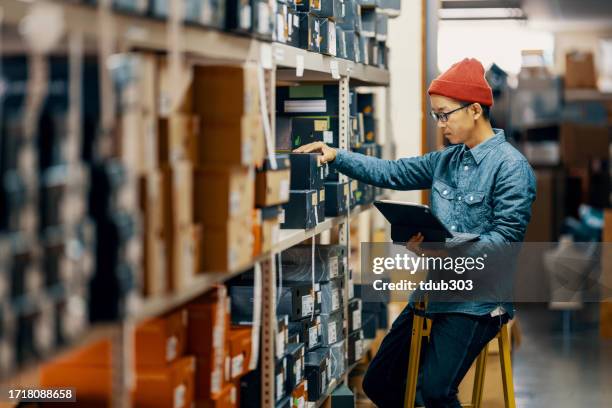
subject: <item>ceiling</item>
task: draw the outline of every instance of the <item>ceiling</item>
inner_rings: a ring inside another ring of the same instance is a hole
[[[529,25],[540,27],[556,31],[560,30],[605,29],[612,29],[612,0],[441,0],[441,9],[504,8],[521,8],[526,17]]]

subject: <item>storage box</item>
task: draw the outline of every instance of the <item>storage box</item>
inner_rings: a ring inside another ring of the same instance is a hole
[[[349,334],[348,343],[348,364],[351,365],[355,363],[360,360],[363,356],[363,340],[364,338],[362,329]]]
[[[306,401],[308,400],[307,391],[307,381],[303,381],[292,391],[291,396],[292,404],[292,408],[302,407],[306,406]]]
[[[247,64],[242,66],[200,66],[194,67],[194,107],[196,114],[200,115],[203,128],[202,136],[208,138],[206,129],[212,123],[235,121],[244,116],[259,115],[259,89],[256,65]]]
[[[287,372],[286,393],[290,395],[294,388],[298,386],[298,384],[302,382],[304,371],[304,359],[305,349],[303,343],[299,343],[297,344],[292,344],[288,345],[286,359],[287,357]]]
[[[282,207],[278,206],[276,207],[268,207],[261,209],[262,219],[261,231],[262,249],[261,247],[263,253],[271,251],[280,239],[280,216],[282,211]]]
[[[347,52],[345,32],[341,27],[336,24],[336,45],[337,57],[345,59],[347,59]]]
[[[349,333],[355,332],[357,330],[361,329],[362,325],[362,300],[357,298],[358,299],[353,299],[349,301],[348,308],[348,319],[349,323],[348,328]]]
[[[251,0],[226,0],[227,4],[226,29],[230,31],[245,32],[251,32],[253,25],[252,14],[253,16]]]
[[[200,140],[198,152],[198,163],[202,165],[212,164],[217,165],[232,165],[247,166],[252,164],[261,165],[263,161],[265,152],[265,142],[262,123],[260,114],[253,114],[237,116],[233,119],[228,116],[220,116],[216,119],[211,119],[207,122],[200,121]]]
[[[361,7],[361,31],[360,33],[362,37],[372,38],[376,37],[377,28],[376,9],[374,8],[365,8]]]
[[[187,289],[192,284],[195,274],[200,272],[202,267],[201,248],[201,244],[203,240],[201,226],[197,225],[192,225],[177,229],[170,242],[171,246],[170,265],[171,263],[170,273],[168,279],[169,288],[174,291],[179,291]]]
[[[196,220],[207,227],[224,225],[229,219],[250,216],[254,206],[255,196],[255,172],[253,168],[233,166],[207,166],[195,170],[196,189],[195,196]]]
[[[226,340],[228,336],[229,322],[229,303],[225,286],[220,286],[210,294],[202,297],[187,305],[188,317],[188,332],[187,349],[189,353],[196,355],[197,359],[196,379],[196,399],[207,399],[220,393],[224,384],[224,368],[227,351]]]
[[[315,319],[306,318],[299,321],[291,322],[289,324],[289,337],[297,336],[296,340],[299,343],[304,343],[306,351],[311,351],[322,345],[322,335],[321,320],[320,316],[315,316]]]
[[[346,354],[345,341],[339,341],[329,347],[330,351],[331,371],[330,382],[332,378],[339,381],[345,372],[347,368],[346,363]]]
[[[317,215],[318,222],[321,222],[325,220],[325,191],[324,187],[321,187],[318,191]]]
[[[314,189],[318,190],[324,187],[325,173],[324,165],[320,165],[318,159],[320,155],[316,153],[291,153],[289,157],[291,164],[291,181],[290,186],[291,190],[310,190]]]
[[[274,8],[273,7],[273,2],[266,0],[251,0],[253,19],[253,25],[252,32],[257,37],[266,40],[271,40],[273,36],[275,20]]]
[[[276,157],[277,169],[272,169],[269,159],[265,159],[263,169],[257,171],[256,180],[256,193],[255,202],[258,207],[267,207],[285,203],[289,200],[289,194],[291,171],[290,161],[288,155],[279,155]]]
[[[252,329],[249,327],[234,326],[230,328],[228,340],[229,346],[230,370],[230,375],[231,379],[238,378],[245,374],[249,371],[249,365],[251,357],[252,337]]]
[[[584,88],[597,89],[597,78],[594,61],[594,57],[592,52],[586,52],[577,51],[566,53],[565,88]]]
[[[144,254],[143,277],[143,291],[146,296],[152,296],[159,295],[165,292],[167,288],[166,263],[166,245],[161,234],[163,222],[162,206],[158,204],[162,201],[161,194],[161,175],[158,171],[140,178],[140,207],[143,213]]]
[[[331,313],[342,310],[343,300],[343,284],[342,278],[337,278],[326,282],[322,282],[321,284],[322,305],[321,307],[322,313]]]
[[[218,395],[216,395],[210,399],[197,399],[195,404],[195,408],[234,408],[238,407],[239,397],[239,391],[237,385],[233,383],[226,384]]]
[[[297,14],[299,21],[298,42],[300,48],[314,52],[320,52],[320,44],[322,40],[321,35],[321,31],[319,19],[315,16],[304,12],[298,12]]]
[[[247,265],[251,259],[253,248],[252,223],[252,216],[250,213],[244,217],[237,217],[230,219],[223,225],[206,225],[202,226],[202,235],[206,238],[201,240],[202,244],[201,250],[202,268],[203,271],[234,271]]]
[[[287,25],[288,33],[287,44],[296,47],[300,47],[300,18],[298,13],[289,7],[287,15]]]
[[[289,329],[289,315],[281,315],[277,317],[277,328],[276,333],[277,335],[275,345],[275,354],[277,359],[281,358],[284,355],[288,345]]]
[[[172,77],[167,58],[161,56],[159,60],[158,71],[159,89],[158,96],[159,100],[158,105],[158,113],[160,117],[167,117],[172,113],[176,113],[193,114],[193,81],[194,77],[192,67],[187,64],[183,64],[179,69],[178,75]]]
[[[257,404],[261,397],[261,382],[262,374],[259,367],[257,370],[250,373],[243,377],[240,382],[240,398],[242,407],[251,407],[253,402]],[[279,402],[286,396],[285,393],[286,372],[287,368],[285,356],[275,362],[275,403]]]
[[[315,246],[315,282],[325,282],[335,278],[344,276],[347,252],[346,246],[340,245],[322,245],[320,244]],[[312,280],[310,263],[303,261],[311,258],[311,245],[296,245],[282,252],[283,272],[283,279],[289,281],[309,282]]]
[[[377,9],[376,16],[376,41],[386,41],[387,37],[388,29],[388,18],[389,18],[387,14]]]
[[[344,215],[347,213],[347,209],[349,196],[349,191],[350,187],[348,182],[328,182],[325,182],[326,201],[325,202],[325,215],[329,217],[335,217],[340,215]]]
[[[344,339],[343,322],[343,314],[342,310],[329,314],[321,313],[322,340],[323,346],[329,346],[332,344]]]
[[[335,85],[303,85],[287,87],[277,87],[276,91],[277,112],[282,115],[291,116],[319,115],[330,116],[338,115],[339,109],[339,88],[336,83]]]
[[[319,20],[321,36],[320,53],[332,56],[336,56],[337,52],[336,45],[336,25],[334,21],[330,19],[326,18],[322,18]]]
[[[318,202],[318,194],[317,190],[290,190],[290,198],[288,203],[283,205],[284,212],[284,216],[281,216],[281,229],[309,229],[315,227],[320,220],[318,220],[317,208]]]
[[[197,162],[197,156],[199,136],[199,122],[197,117],[193,115],[181,113],[171,113],[165,118],[160,118],[158,123],[159,135],[159,150],[158,161],[160,165],[168,165],[187,160],[193,163]]]
[[[320,288],[318,284],[315,284],[315,292],[312,291],[312,286],[307,284],[291,284],[294,286],[289,287],[284,285],[280,291],[279,299],[277,307],[277,313],[282,314],[287,314],[291,320],[298,320],[306,317],[310,317],[314,308],[314,313],[317,314],[321,311],[321,303]],[[232,301],[232,318],[237,322],[251,322],[253,310],[253,286],[233,286],[230,290]]]
[[[330,358],[329,349],[323,347],[305,354],[305,377],[308,383],[308,401],[317,401],[326,393],[329,383],[329,376],[331,369],[329,362]]]
[[[176,407],[187,408],[191,407],[194,400],[195,357],[188,356],[179,359],[165,367],[152,367],[137,369],[135,377],[136,385],[133,397],[133,403],[135,407]]]
[[[188,315],[185,308],[164,317],[155,318],[137,327],[135,333],[134,352],[135,350],[135,362],[137,367],[163,367],[172,362],[183,355],[186,348]]]
[[[163,219],[162,234],[165,236],[171,236],[176,229],[189,226],[194,223],[193,196],[193,166],[187,162],[181,162],[170,167],[162,168],[161,172],[162,180],[161,194],[163,210]]]

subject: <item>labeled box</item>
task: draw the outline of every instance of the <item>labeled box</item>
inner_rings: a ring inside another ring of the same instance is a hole
[[[304,344],[306,351],[311,351],[321,346],[322,344],[322,335],[321,320],[320,316],[315,316],[315,319],[305,318],[299,321],[289,322],[289,344],[302,343]]]
[[[252,351],[252,330],[250,327],[238,326],[232,326],[229,331],[228,336],[230,367],[230,377],[232,380],[240,377],[248,372]]]
[[[314,189],[318,190],[324,187],[324,183],[326,172],[323,165],[320,165],[319,160],[318,161],[320,155],[316,153],[291,153],[289,157],[291,164],[291,179],[290,186],[291,190],[310,190]]]
[[[326,282],[332,279],[344,276],[346,263],[347,249],[345,245],[325,245],[319,244],[315,246],[315,282]],[[288,281],[309,282],[312,280],[310,262],[303,262],[310,259],[312,249],[310,245],[296,245],[282,252],[283,272],[283,279]]]
[[[349,333],[355,332],[357,330],[361,329],[362,325],[362,300],[358,298],[349,301],[348,308],[348,319],[349,325],[348,327]]]
[[[320,23],[319,18],[311,14],[304,12],[298,12],[297,14],[299,23],[298,38],[298,43],[300,48],[313,52],[320,52],[320,45],[322,40]]]
[[[336,24],[333,20],[326,18],[322,18],[319,20],[321,36],[320,53],[332,56],[337,56],[336,41]]]
[[[281,229],[310,229],[316,226],[318,222],[323,220],[318,220],[317,206],[318,204],[318,190],[290,190],[290,197],[289,202],[283,205],[284,213],[281,217]]]
[[[348,341],[348,364],[351,365],[355,363],[360,360],[363,356],[363,344],[364,336],[362,330],[359,330],[349,334]]]
[[[326,181],[325,184],[326,199],[325,204],[325,215],[329,217],[334,217],[347,214],[348,204],[350,189],[349,182],[334,182]]]
[[[332,379],[339,381],[345,372],[347,368],[346,364],[347,358],[346,349],[345,344],[347,343],[343,340],[329,346],[330,351],[331,371],[330,381]]]
[[[220,393],[214,396],[209,399],[196,399],[195,408],[235,408],[239,406],[239,390],[236,384],[232,383],[227,383],[222,389]]]
[[[298,384],[291,393],[292,404],[292,408],[298,407],[302,407],[306,406],[306,401],[308,400],[307,391],[307,382],[304,380]]]
[[[278,155],[276,159],[277,168],[273,169],[269,159],[265,159],[263,168],[257,171],[256,178],[256,184],[255,203],[257,207],[267,207],[285,203],[289,200],[289,195],[291,175],[291,165],[289,156],[285,155]]]
[[[188,162],[183,161],[175,164],[171,167],[162,168],[161,173],[162,180],[161,191],[163,217],[162,234],[165,236],[171,236],[175,229],[189,226],[194,224],[193,195],[194,190],[193,181],[193,166]]]
[[[157,366],[164,367],[183,355],[185,351],[187,342],[187,332],[188,314],[186,309],[182,309],[163,317],[155,318],[138,326],[135,331],[134,349],[135,353],[135,362],[137,367],[153,367]]]
[[[202,230],[201,226],[197,225],[192,225],[177,229],[170,242],[171,248],[170,257],[170,265],[168,281],[169,288],[174,291],[180,291],[186,289],[193,283],[194,275],[200,272],[202,260],[201,256]]]
[[[337,116],[339,111],[339,87],[336,85],[301,85],[287,87],[285,86],[277,87],[276,91],[277,113],[288,116],[305,116],[309,115],[332,116]]]
[[[336,278],[325,282],[321,282],[322,305],[321,309],[323,313],[332,313],[341,310],[343,305],[343,278]]]
[[[234,271],[243,267],[247,266],[251,259],[253,251],[252,217],[250,213],[243,217],[236,217],[228,220],[222,225],[202,225],[202,236],[206,238],[201,240],[201,259],[202,271]]]
[[[305,349],[303,343],[299,343],[297,344],[292,344],[288,345],[286,358],[287,360],[287,373],[286,390],[287,394],[290,394],[297,385],[302,382],[304,371],[304,359]]]
[[[196,115],[181,113],[171,113],[167,117],[159,119],[158,126],[158,146],[159,150],[158,155],[158,162],[161,166],[184,161],[189,161],[193,163],[197,162],[197,152],[199,148],[199,121]],[[131,134],[126,137],[132,137]]]
[[[133,403],[135,407],[173,407],[188,408],[192,406],[194,399],[195,386],[194,382],[196,365],[194,356],[187,356],[179,359],[167,366],[163,367],[154,367],[140,368],[136,370],[135,380],[136,384],[133,396]]]
[[[343,322],[343,315],[342,310],[329,314],[321,314],[322,342],[324,346],[329,346],[339,341],[344,339]]]
[[[329,384],[329,375],[331,374],[331,370],[329,348],[324,347],[305,353],[305,377],[308,383],[308,400],[315,402],[319,400],[326,392]]]
[[[160,117],[167,117],[173,113],[193,114],[193,83],[194,77],[192,67],[188,64],[181,64],[176,72],[169,67],[168,59],[160,56],[158,66],[158,101],[157,112]]]
[[[261,248],[264,253],[271,251],[278,243],[280,239],[280,217],[283,210],[281,206],[276,206],[272,207],[261,208],[262,221],[261,228],[261,239],[262,243]]]
[[[195,170],[195,195],[196,221],[201,223],[207,227],[212,226],[220,226],[235,218],[251,216],[255,198],[255,173],[254,168],[234,166],[206,166]]]

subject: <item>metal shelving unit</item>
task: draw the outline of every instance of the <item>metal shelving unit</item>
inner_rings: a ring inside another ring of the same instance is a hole
[[[346,216],[327,218],[310,230],[281,230],[279,241],[269,253],[263,254],[237,270],[204,273],[196,276],[189,288],[180,292],[141,301],[132,315],[119,322],[93,325],[79,341],[58,351],[46,359],[19,369],[2,384],[14,384],[21,378],[32,378],[42,363],[82,346],[104,339],[111,339],[113,343],[113,364],[114,370],[113,407],[130,407],[130,385],[133,379],[133,328],[140,322],[166,313],[205,293],[215,285],[222,283],[257,265],[261,266],[262,299],[261,354],[263,373],[261,407],[274,407],[274,345],[276,325],[276,274],[274,258],[275,254],[334,228],[338,228],[337,242],[350,247],[350,221],[361,213],[369,210],[372,206],[357,206]],[[254,62],[265,68],[265,81],[267,104],[270,115],[275,115],[275,89],[278,82],[316,82],[337,83],[340,88],[340,149],[348,149],[348,98],[349,86],[389,86],[390,76],[387,70],[310,52],[282,44],[271,43],[203,27],[180,26],[183,57],[193,63],[204,62],[233,63]],[[61,1],[48,1],[47,6],[57,8],[66,34],[78,33],[88,41],[99,40],[100,25],[96,23],[104,12],[112,24],[112,40],[116,50],[122,52],[134,50],[169,52],[170,23],[146,17],[118,13],[91,6]],[[1,0],[0,5],[3,26],[17,27],[37,3],[17,0]],[[348,285],[344,287],[344,314],[346,319],[348,303]],[[274,140],[274,120],[271,120],[272,139]],[[348,380],[348,371],[338,383]],[[329,395],[336,388],[329,386]],[[347,181],[346,176],[342,175],[341,181]],[[349,281],[347,268],[345,281]],[[345,343],[349,337],[345,332]],[[317,406],[323,405],[324,399]]]

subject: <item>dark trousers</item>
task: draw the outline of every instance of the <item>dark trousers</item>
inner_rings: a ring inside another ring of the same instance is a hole
[[[417,406],[424,406],[428,408],[453,408],[461,406],[457,398],[458,386],[473,362],[488,342],[496,336],[500,328],[508,319],[507,315],[495,317],[487,316],[475,316],[457,313],[441,313],[432,315],[433,323],[429,342],[424,338],[420,361],[419,375],[417,383]],[[414,313],[411,306],[407,306],[395,321],[383,341],[377,354],[370,364],[363,382],[363,388],[368,397],[380,408],[403,408],[413,317]]]

